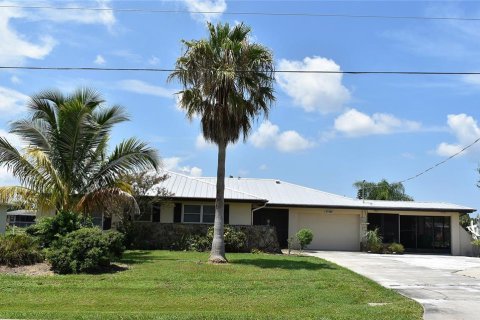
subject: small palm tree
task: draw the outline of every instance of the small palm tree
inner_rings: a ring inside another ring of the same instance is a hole
[[[204,138],[218,146],[218,158],[214,234],[212,249],[209,260],[215,263],[226,263],[224,239],[224,194],[226,149],[228,144],[237,142],[241,136],[245,141],[251,130],[253,120],[262,114],[267,118],[270,105],[274,100],[273,84],[274,80],[274,69],[273,56],[270,50],[263,46],[249,41],[249,36],[251,29],[242,23],[230,28],[228,23],[215,25],[208,23],[209,39],[183,41],[185,52],[176,62],[176,70],[169,75],[169,80],[178,79],[184,87],[180,93],[180,105],[187,112],[187,117],[191,120],[198,114],[201,118],[201,127]]]
[[[354,183],[354,186],[357,190],[357,199],[380,200],[408,201],[413,201],[413,198],[406,194],[405,193],[405,189],[402,183],[389,183],[387,180],[383,179],[379,183],[372,182],[358,181]]]
[[[58,91],[45,91],[31,97],[28,107],[30,117],[12,123],[10,132],[19,136],[27,146],[19,150],[3,137],[0,137],[0,165],[6,166],[19,181],[21,185],[0,187],[0,202],[17,202],[40,209],[81,211],[102,200],[125,197],[127,187],[121,180],[122,175],[133,172],[157,168],[159,162],[157,152],[149,147],[145,143],[133,138],[124,140],[114,148],[112,153],[107,155],[109,135],[114,125],[129,120],[123,108],[119,106],[106,107],[100,94],[90,89],[81,89],[68,96]]]

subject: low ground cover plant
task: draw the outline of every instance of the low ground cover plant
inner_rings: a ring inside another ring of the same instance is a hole
[[[35,264],[44,260],[44,255],[36,239],[26,234],[20,233],[18,234],[11,234],[0,237],[0,265],[6,265],[10,267]]]

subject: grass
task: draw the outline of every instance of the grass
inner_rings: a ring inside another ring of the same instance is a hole
[[[230,265],[212,265],[205,263],[208,254],[191,252],[147,251],[131,251],[126,253],[122,262],[130,265],[129,270],[110,274],[86,275],[47,276],[41,277],[0,275],[0,318],[61,319],[222,319],[422,319],[422,309],[419,304],[350,271],[318,258],[259,254],[228,254]],[[386,303],[385,305],[369,306],[368,303]]]

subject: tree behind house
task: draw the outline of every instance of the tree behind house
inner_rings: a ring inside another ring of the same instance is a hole
[[[354,183],[354,186],[357,190],[357,199],[380,200],[407,201],[413,201],[413,198],[405,193],[405,189],[402,183],[389,183],[387,180],[383,179],[377,183],[374,182],[358,181]]]

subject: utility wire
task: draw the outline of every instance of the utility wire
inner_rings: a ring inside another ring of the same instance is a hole
[[[480,141],[480,137],[468,145],[463,148],[459,151],[445,159],[444,160],[437,163],[425,170],[415,175],[403,180],[402,180],[397,183],[402,183],[407,182],[419,177],[424,174],[428,172],[445,163],[455,157],[459,155]]]
[[[454,154],[445,159],[418,173],[410,177],[400,181],[389,183],[390,185],[395,184],[402,184],[417,178],[425,174],[448,161],[464,152],[480,141],[480,137],[474,141],[463,148]],[[373,186],[375,185],[366,186],[362,185],[359,190],[363,190],[367,191],[376,189],[377,188],[381,188],[381,186]]]
[[[480,75],[480,72],[470,71],[379,71],[357,70],[358,71],[350,70],[344,71],[340,70],[336,71],[326,70],[272,70],[273,73],[287,73],[310,74],[338,74],[361,75]],[[179,69],[169,68],[117,68],[95,67],[72,67],[60,66],[56,67],[38,66],[0,66],[0,69],[39,70],[62,71],[116,71],[120,72],[124,71],[139,72],[169,72],[180,71]],[[257,72],[259,71],[247,70],[234,70],[237,72]],[[219,72],[226,71],[224,70],[216,70]]]
[[[183,10],[161,9],[131,8],[117,8],[95,7],[67,7],[45,6],[2,5],[1,5],[0,8],[34,9],[38,9],[42,10],[46,9],[51,10],[65,10],[76,11],[80,10],[93,11],[99,11],[131,13],[156,13],[167,14],[171,13],[176,14],[212,14],[235,15],[269,16],[284,16],[303,17],[338,18],[371,19],[385,19],[408,20],[448,20],[471,21],[480,21],[480,17],[471,17],[473,18],[463,17],[433,16],[428,17],[424,16],[405,16],[383,15],[363,15],[336,13],[320,13],[298,12],[279,12],[257,11],[197,11]]]

